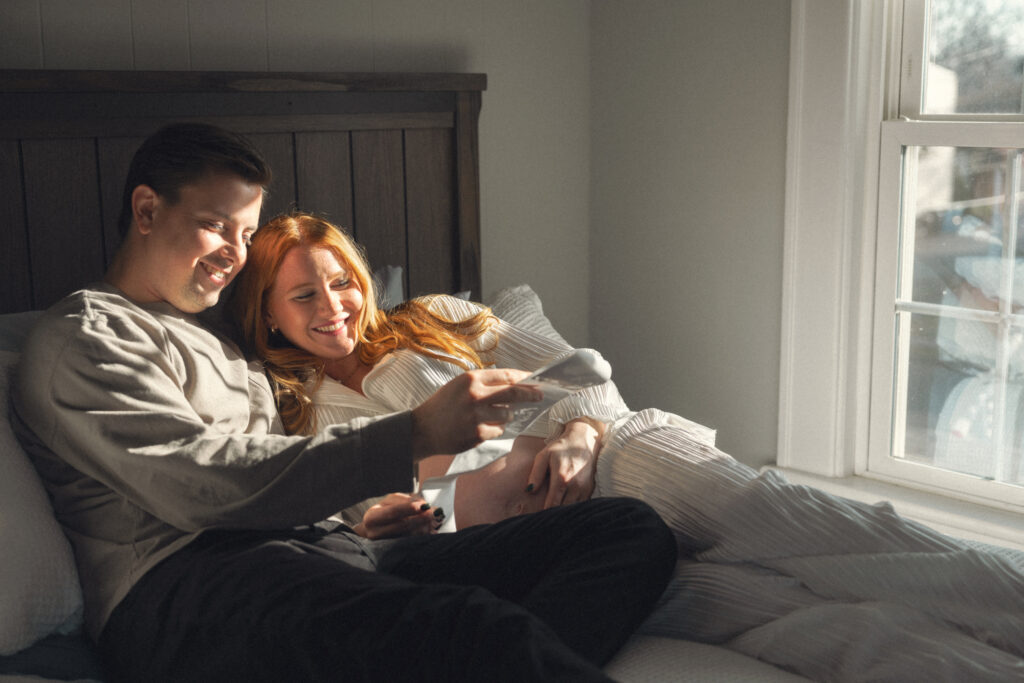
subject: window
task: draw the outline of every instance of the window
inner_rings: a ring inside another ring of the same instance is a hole
[[[1024,520],[1024,482],[1020,480],[1018,373],[1024,362],[1015,344],[1024,327],[1014,296],[1021,293],[1022,215],[1020,151],[1024,146],[1024,116],[1009,91],[1024,88],[1020,71],[1023,0],[934,0],[889,0],[885,2],[792,0],[789,104],[777,466],[791,479],[865,501],[891,500],[902,513],[952,534],[1023,548],[1019,532]],[[945,423],[949,435],[982,422],[953,418],[954,409],[971,401],[963,379],[982,377],[975,394],[989,393],[992,425],[966,459],[927,426]],[[988,28],[986,47],[972,36],[965,52],[957,35],[973,25]],[[971,285],[956,267],[990,289]]]
[[[1011,506],[1024,505],[1024,163],[1024,0],[906,0],[890,31],[892,70],[886,120],[882,121],[880,143],[869,429],[865,473]]]

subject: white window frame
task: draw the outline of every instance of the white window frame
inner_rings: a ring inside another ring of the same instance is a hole
[[[882,122],[896,118],[898,89],[899,72],[886,66],[901,47],[890,37],[901,35],[902,1],[792,0],[780,385],[777,465],[794,481],[810,483],[856,499],[893,501],[898,510],[948,532],[1023,548],[1024,506],[992,506],[961,491],[937,492],[906,481],[898,482],[869,470],[870,429],[876,236]]]

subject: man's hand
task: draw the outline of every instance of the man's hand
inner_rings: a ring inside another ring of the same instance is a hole
[[[367,510],[362,521],[354,527],[355,532],[368,539],[373,540],[434,533],[444,521],[446,513],[440,508],[432,508],[421,497],[402,493],[391,493]]]
[[[451,455],[467,450],[486,440],[500,436],[504,426],[512,416],[511,403],[542,400],[542,392],[536,388],[514,383],[530,374],[524,371],[509,369],[468,370],[442,387],[412,412],[413,420],[413,458],[415,462],[427,456],[440,454]]]

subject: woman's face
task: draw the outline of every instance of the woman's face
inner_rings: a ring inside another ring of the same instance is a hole
[[[284,257],[276,278],[268,293],[267,310],[267,323],[276,328],[294,345],[326,361],[342,361],[351,357],[357,346],[356,325],[364,303],[363,294],[357,282],[332,251],[324,247],[300,245],[292,248]]]

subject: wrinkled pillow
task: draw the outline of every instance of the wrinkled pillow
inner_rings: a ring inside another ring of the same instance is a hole
[[[42,314],[42,310],[33,310],[24,312],[4,314],[0,314],[0,350],[19,352],[29,331],[37,318]]]
[[[516,326],[526,330],[569,345],[566,341],[555,329],[549,319],[545,316],[540,298],[528,284],[522,284],[503,289],[496,293],[488,305],[496,316]]]
[[[403,270],[402,266],[385,265],[375,269],[372,274],[378,298],[377,304],[379,309],[386,311],[405,301]]]
[[[19,354],[0,350],[0,406],[3,419],[0,423],[0,655],[8,655],[24,649],[50,633],[70,633],[82,623],[82,596],[70,544],[56,520],[48,497],[34,468],[17,441],[10,427],[8,405],[10,378]]]

